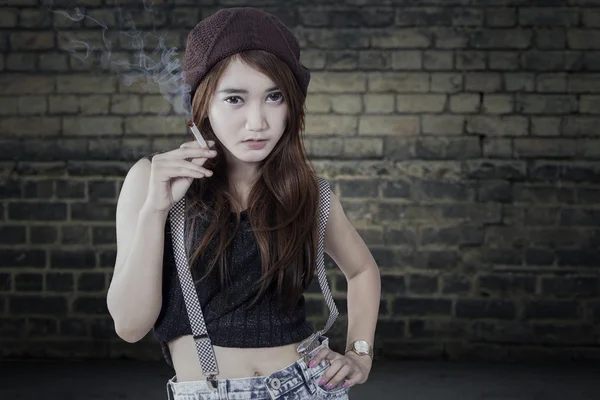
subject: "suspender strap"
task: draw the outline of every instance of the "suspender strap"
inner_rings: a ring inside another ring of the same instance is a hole
[[[170,216],[174,257],[176,262],[178,274],[184,298],[186,308],[195,342],[195,346],[203,373],[211,381],[218,373],[218,368],[212,345],[208,336],[202,311],[195,286],[193,280],[188,264],[184,242],[185,206],[185,196],[170,209]]]
[[[319,207],[320,211],[319,226],[318,249],[317,253],[316,266],[319,284],[325,300],[330,312],[328,320],[324,329],[319,332],[322,336],[332,327],[339,314],[331,293],[327,279],[324,261],[324,244],[325,232],[328,220],[330,209],[330,188],[327,180],[319,178]]]

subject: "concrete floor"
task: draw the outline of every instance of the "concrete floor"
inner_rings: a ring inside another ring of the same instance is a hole
[[[368,381],[351,389],[349,397],[353,400],[367,399],[372,400],[402,399],[433,400],[600,400],[600,366],[579,366],[567,363],[519,364],[507,364],[415,361],[397,362],[380,361],[375,364]],[[165,383],[172,376],[172,371],[165,363],[149,363],[129,361],[20,361],[0,360],[0,400],[114,400],[129,399],[157,400],[166,399]]]

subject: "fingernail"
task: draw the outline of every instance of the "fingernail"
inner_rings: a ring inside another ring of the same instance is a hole
[[[333,384],[329,383],[331,384],[326,385],[326,388],[329,389],[333,388]]]
[[[318,385],[321,386],[326,382],[323,380],[319,380]]]
[[[311,361],[309,364],[309,367],[312,368],[316,365],[316,362],[315,361]]]
[[[347,382],[343,384],[343,387],[348,387],[349,385],[349,383]]]

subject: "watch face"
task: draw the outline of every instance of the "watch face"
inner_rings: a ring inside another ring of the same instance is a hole
[[[369,345],[366,341],[360,340],[358,341],[356,341],[354,345],[355,350],[362,353],[367,353],[369,350]]]

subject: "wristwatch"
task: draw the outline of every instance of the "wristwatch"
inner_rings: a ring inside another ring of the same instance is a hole
[[[352,351],[359,355],[367,355],[373,359],[373,349],[372,347],[367,341],[363,340],[356,340],[348,345],[345,351],[345,353]]]

